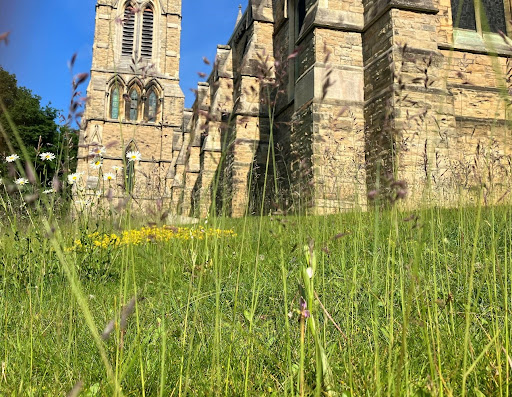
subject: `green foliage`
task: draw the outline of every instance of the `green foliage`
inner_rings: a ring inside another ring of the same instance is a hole
[[[8,114],[0,110],[0,123],[6,132],[13,149],[10,149],[4,137],[2,137],[0,148],[0,154],[6,155],[12,152],[19,152],[20,148],[14,137],[14,133],[7,119],[7,114],[15,125],[25,146],[34,154],[41,141],[44,150],[45,149],[53,146],[57,139],[58,127],[55,120],[58,115],[58,111],[50,106],[41,106],[41,97],[35,95],[27,88],[18,86],[15,75],[9,73],[0,67],[0,98],[4,103]]]
[[[14,125],[23,145],[27,149],[30,161],[34,163],[41,180],[51,180],[55,172],[60,168],[60,172],[66,172],[70,169],[74,170],[76,166],[76,157],[78,142],[78,133],[68,126],[59,126],[55,120],[59,115],[59,111],[49,105],[41,106],[41,96],[33,94],[31,90],[18,85],[15,75],[9,73],[0,66],[0,100],[4,103],[6,111],[0,108],[0,124],[5,134],[0,133],[0,157],[3,161],[6,156],[15,153],[21,155],[21,148],[15,136]],[[61,161],[43,163],[37,154],[48,151],[57,155],[62,154]],[[2,167],[5,175],[6,167],[2,160]],[[46,168],[44,172],[46,176],[43,176],[43,168]]]

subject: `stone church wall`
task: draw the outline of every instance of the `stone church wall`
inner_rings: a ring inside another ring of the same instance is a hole
[[[106,114],[108,82],[116,73],[124,82],[141,74],[129,70],[130,65],[119,61],[108,37],[117,8],[99,2],[93,67],[84,133],[84,143],[97,128],[101,129],[104,143],[119,138],[119,123],[124,137],[141,150],[142,160],[137,166],[140,174],[152,175],[144,187],[137,187],[133,194],[146,201],[160,194],[170,205],[170,211],[185,215],[206,216],[211,210],[234,216],[265,211],[329,213],[353,209],[364,209],[375,199],[399,201],[408,208],[421,204],[450,206],[460,202],[473,203],[481,190],[487,203],[500,202],[507,196],[512,161],[508,122],[511,47],[496,33],[491,34],[454,28],[451,0],[304,0],[251,0],[226,45],[219,45],[212,74],[197,86],[197,98],[192,109],[183,109],[183,96],[178,86],[179,66],[180,2],[169,0],[160,19],[156,56],[157,82],[162,88],[161,124],[152,126],[129,122],[114,123],[96,115]],[[119,161],[122,155],[113,155],[104,162]],[[508,21],[511,15],[508,3],[504,5]]]

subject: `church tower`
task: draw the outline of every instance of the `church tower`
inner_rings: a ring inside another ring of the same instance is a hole
[[[87,92],[88,99],[82,121],[77,171],[81,174],[78,186],[88,196],[100,192],[118,197],[131,194],[141,206],[148,200],[163,199],[168,196],[171,182],[167,179],[173,166],[173,137],[181,133],[183,122],[184,96],[179,84],[180,41],[181,29],[181,0],[97,0],[96,19],[91,77]],[[134,156],[133,162],[126,157],[129,152]]]

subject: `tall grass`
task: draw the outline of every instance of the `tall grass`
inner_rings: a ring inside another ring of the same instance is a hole
[[[1,296],[2,368],[1,390],[4,395],[61,395],[81,381],[85,395],[236,395],[303,395],[330,391],[350,395],[510,395],[510,236],[511,211],[509,207],[484,207],[451,209],[427,208],[406,214],[397,209],[321,217],[247,217],[241,220],[209,218],[210,227],[236,230],[237,236],[159,242],[68,251],[75,239],[96,231],[111,232],[111,224],[88,223],[86,231],[79,220],[59,225],[59,230],[45,237],[44,219],[34,219],[35,227],[21,223],[6,229],[0,243],[2,254]],[[134,220],[131,229],[141,224]],[[306,304],[301,307],[301,294]]]

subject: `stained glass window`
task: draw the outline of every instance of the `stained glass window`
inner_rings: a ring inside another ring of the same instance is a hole
[[[476,0],[451,0],[453,25],[455,28],[473,30],[477,30],[476,23],[475,5],[474,2]]]
[[[138,113],[139,97],[138,93],[136,89],[132,89],[131,93],[130,94],[129,117],[127,118],[131,121],[137,121],[138,117]]]
[[[482,21],[487,20],[487,25],[484,21],[482,24],[483,30],[488,30],[488,31],[497,33],[497,32],[501,31],[506,34],[506,25],[505,12],[503,2],[503,0],[481,0],[483,5],[483,12],[485,13],[485,17],[482,17]]]
[[[156,121],[157,109],[158,99],[156,94],[152,89],[148,97],[148,111],[147,115],[148,121],[152,122]]]
[[[119,89],[120,88],[116,87],[112,90],[111,95],[111,102],[110,117],[113,119],[118,119],[119,117]]]

